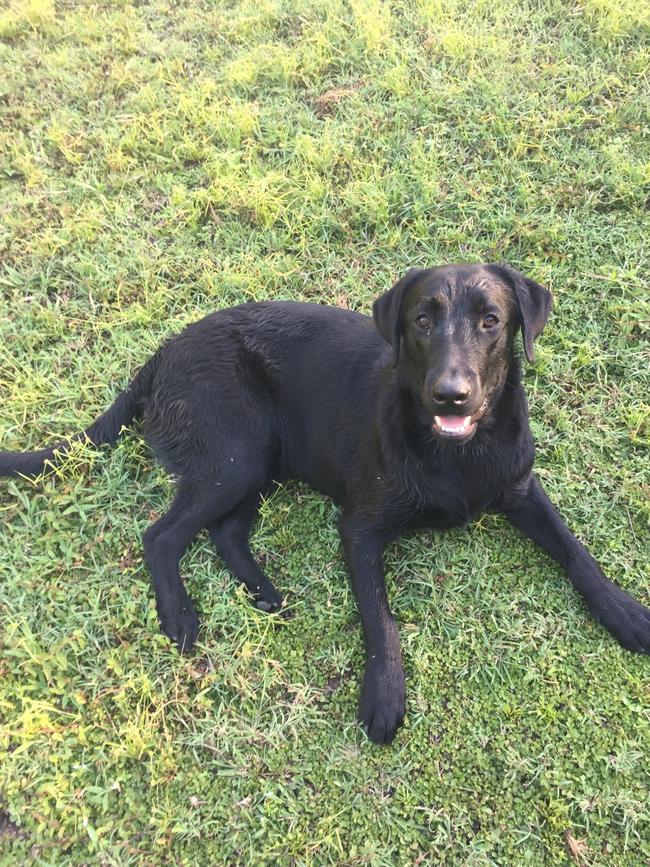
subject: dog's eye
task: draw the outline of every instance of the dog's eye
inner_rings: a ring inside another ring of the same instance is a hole
[[[484,328],[492,328],[497,325],[499,321],[498,317],[494,314],[488,314],[483,317],[482,324]]]
[[[429,329],[431,323],[429,317],[425,315],[421,315],[416,318],[415,322],[418,326],[423,329]]]

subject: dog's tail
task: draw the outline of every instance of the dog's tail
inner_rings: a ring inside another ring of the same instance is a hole
[[[142,414],[144,400],[150,393],[154,374],[158,364],[158,358],[156,353],[136,375],[128,387],[120,393],[114,403],[85,430],[59,442],[51,447],[32,452],[0,452],[0,476],[36,476],[44,470],[47,464],[56,465],[57,461],[65,457],[72,443],[85,440],[95,446],[115,443],[121,434],[124,427]]]

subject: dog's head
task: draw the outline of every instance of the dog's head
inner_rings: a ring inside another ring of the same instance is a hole
[[[393,360],[403,382],[407,382],[414,394],[419,396],[430,421],[432,432],[441,440],[460,443],[469,441],[501,390],[511,362],[515,334],[520,328],[527,360],[534,360],[534,341],[543,329],[551,310],[551,295],[548,290],[507,265],[452,265],[421,270],[412,269],[386,293],[376,300],[373,307],[373,317],[378,330],[393,349]]]

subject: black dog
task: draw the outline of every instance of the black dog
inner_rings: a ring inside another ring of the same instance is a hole
[[[261,499],[275,481],[297,476],[342,504],[340,531],[362,620],[368,660],[360,700],[360,717],[373,741],[390,743],[405,714],[405,689],[398,634],[386,597],[382,558],[385,544],[410,528],[462,526],[488,508],[502,513],[562,565],[594,616],[628,649],[650,653],[650,612],[605,578],[598,565],[560,519],[532,473],[534,447],[528,424],[527,403],[513,349],[514,334],[521,327],[526,357],[532,362],[534,341],[545,325],[551,306],[550,292],[507,266],[462,265],[411,271],[374,304],[373,318],[325,306],[292,303],[252,303],[217,312],[194,324],[161,348],[110,408],[80,436],[96,444],[115,442],[123,426],[144,414],[146,433],[162,463],[180,478],[171,510],[144,533],[144,551],[151,571],[162,629],[185,652],[194,645],[199,621],[179,575],[179,560],[192,539],[206,527],[229,569],[246,585],[259,609],[275,612],[283,601],[251,555],[248,538]],[[36,474],[69,447],[66,441],[37,453],[0,453],[0,475]]]

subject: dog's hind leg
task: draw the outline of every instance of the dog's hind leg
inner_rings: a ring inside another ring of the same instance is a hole
[[[251,528],[257,517],[260,499],[259,493],[244,500],[228,515],[222,520],[212,522],[208,527],[210,537],[220,553],[227,567],[234,576],[244,584],[251,595],[253,604],[262,611],[271,612],[277,611],[282,605],[282,597],[265,575],[253,556],[249,546],[249,537]]]
[[[168,512],[145,532],[143,539],[145,558],[150,570],[156,598],[156,603],[162,631],[184,652],[191,650],[197,637],[199,623],[197,614],[180,577],[179,562],[186,548],[200,531],[229,514],[252,491],[261,488],[262,478],[254,479],[249,471],[243,478],[232,467],[226,472],[181,478],[176,496]]]

